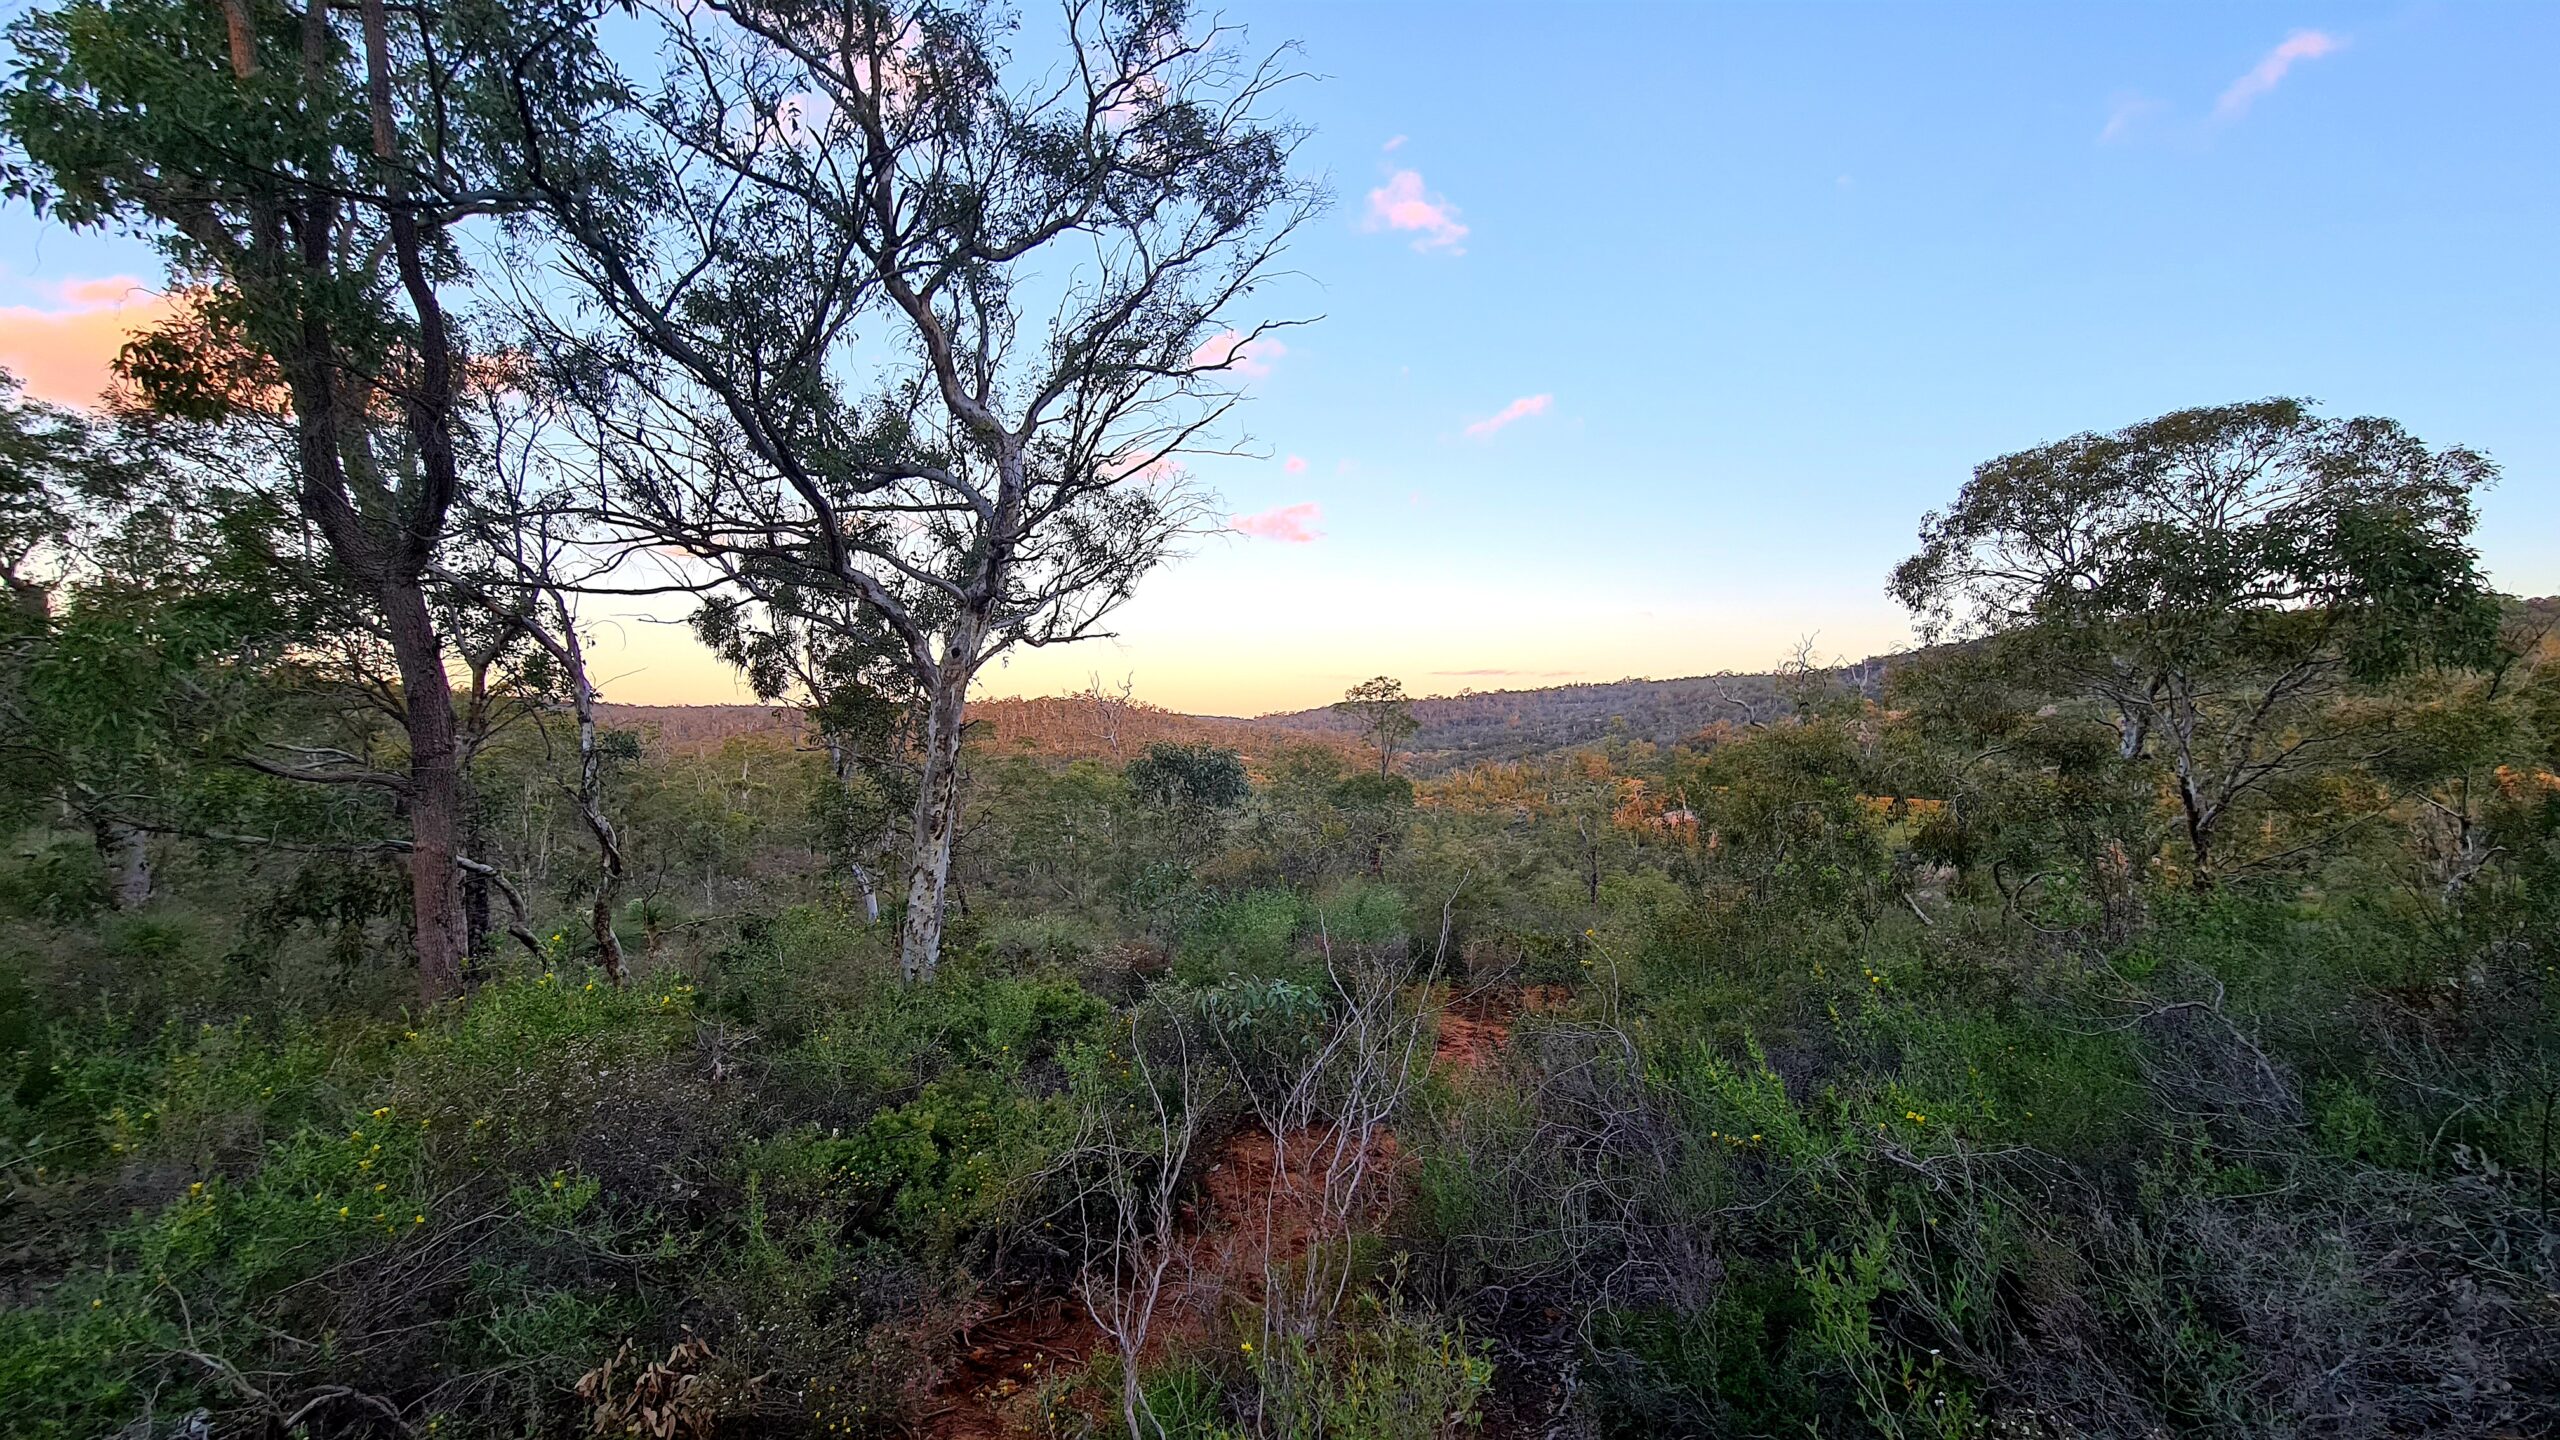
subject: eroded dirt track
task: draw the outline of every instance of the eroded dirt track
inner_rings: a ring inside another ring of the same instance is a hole
[[[1291,1266],[1340,1221],[1341,1198],[1327,1199],[1328,1178],[1354,1158],[1375,1178],[1356,1223],[1380,1221],[1398,1193],[1403,1157],[1394,1134],[1381,1129],[1366,1137],[1367,1154],[1355,1158],[1345,1152],[1354,1141],[1321,1126],[1290,1132],[1277,1143],[1269,1131],[1250,1124],[1222,1141],[1201,1174],[1198,1197],[1188,1208],[1148,1353],[1227,1339],[1220,1331],[1263,1303],[1269,1276]],[[1060,1403],[1066,1380],[1084,1372],[1094,1354],[1111,1344],[1076,1295],[1022,1295],[956,1331],[942,1376],[912,1430],[928,1440],[1002,1440],[1054,1430],[1050,1408]],[[1486,1072],[1496,1063],[1520,1014],[1559,1009],[1571,999],[1564,986],[1486,989],[1442,998],[1434,1063],[1462,1074]],[[1078,1400],[1104,1433],[1116,1422],[1089,1393]]]

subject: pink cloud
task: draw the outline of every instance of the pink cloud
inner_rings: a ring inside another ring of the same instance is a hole
[[[2250,71],[2231,84],[2220,97],[2215,112],[2217,119],[2237,119],[2259,98],[2277,88],[2297,62],[2325,57],[2344,47],[2344,40],[2318,30],[2297,30],[2270,51]]]
[[[1273,363],[1288,353],[1288,346],[1272,336],[1249,338],[1235,330],[1224,330],[1202,342],[1191,355],[1193,366],[1216,369],[1222,367],[1246,378],[1265,378],[1272,372]]]
[[[1109,462],[1106,467],[1112,480],[1135,480],[1148,485],[1157,485],[1183,476],[1185,472],[1179,462],[1170,456],[1164,456],[1140,462],[1132,456]]]
[[[19,376],[31,397],[82,407],[96,403],[112,381],[110,366],[132,334],[155,327],[172,314],[171,302],[131,276],[63,280],[56,288],[60,306],[0,306],[0,365]]]
[[[1293,454],[1288,456],[1284,462],[1284,469],[1288,474],[1303,474],[1308,469],[1308,461],[1302,456]]]
[[[1292,544],[1307,544],[1322,538],[1323,532],[1315,528],[1322,520],[1321,505],[1315,501],[1274,508],[1257,514],[1231,517],[1230,528],[1245,535]]]
[[[1408,135],[1398,134],[1385,141],[1380,148],[1384,152],[1393,152],[1399,149],[1407,143]]]
[[[1515,399],[1494,415],[1467,425],[1463,433],[1470,438],[1484,438],[1518,421],[1546,413],[1552,402],[1552,394],[1542,393]]]
[[[1412,247],[1418,251],[1446,250],[1453,254],[1463,254],[1462,244],[1470,229],[1457,219],[1458,210],[1441,197],[1427,194],[1418,171],[1400,169],[1391,175],[1385,185],[1368,192],[1368,214],[1363,228],[1373,231],[1384,229],[1418,233]]]

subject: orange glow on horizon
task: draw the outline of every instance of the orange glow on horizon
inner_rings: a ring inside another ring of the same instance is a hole
[[[18,375],[30,397],[80,408],[94,405],[113,382],[112,363],[131,336],[159,325],[173,313],[172,301],[130,276],[64,280],[55,288],[61,302],[57,307],[29,305],[0,306],[0,366]]]

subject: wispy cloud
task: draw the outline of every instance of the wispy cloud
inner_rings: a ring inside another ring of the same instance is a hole
[[[1542,393],[1516,398],[1495,414],[1467,425],[1463,433],[1469,438],[1484,438],[1519,421],[1546,413],[1552,403],[1552,394]]]
[[[2316,30],[2296,30],[2267,54],[2248,72],[2232,83],[2223,93],[2215,106],[2215,119],[2227,121],[2241,117],[2257,99],[2277,89],[2297,63],[2327,56],[2344,47],[2344,39]]]
[[[2138,94],[2123,94],[2111,101],[2107,119],[2098,136],[2099,143],[2114,143],[2124,138],[2148,116],[2162,109],[2160,102]]]
[[[1419,172],[1408,169],[1395,171],[1384,185],[1368,192],[1368,211],[1364,229],[1415,233],[1413,248],[1421,252],[1444,251],[1463,255],[1462,245],[1470,229],[1458,220],[1458,209],[1441,197],[1428,193]]]
[[[1273,363],[1288,353],[1286,344],[1271,335],[1249,338],[1236,330],[1224,330],[1201,343],[1190,356],[1194,366],[1223,367],[1242,377],[1258,379],[1271,375]]]
[[[1276,508],[1255,514],[1231,517],[1231,530],[1253,537],[1293,544],[1307,544],[1323,538],[1323,532],[1315,527],[1322,522],[1321,505],[1316,502],[1305,502]]]
[[[1301,455],[1291,454],[1284,460],[1283,467],[1286,472],[1293,475],[1302,474],[1308,469],[1308,461]]]
[[[1403,147],[1408,141],[1408,136],[1404,134],[1398,134],[1385,141],[1381,147],[1382,152],[1391,153]]]
[[[19,305],[0,307],[0,365],[20,376],[32,397],[83,407],[97,402],[110,383],[112,362],[132,334],[155,326],[171,314],[172,303],[129,275],[65,280],[56,287],[57,306]]]

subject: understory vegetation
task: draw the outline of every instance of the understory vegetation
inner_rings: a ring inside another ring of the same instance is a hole
[[[1597,1434],[2532,1434],[2560,1404],[2551,1211],[2560,827],[2548,637],[2489,694],[2476,677],[2361,697],[2403,731],[2496,734],[2423,783],[2362,769],[2331,781],[2382,803],[2315,856],[2198,891],[2155,831],[2154,779],[2063,715],[1970,713],[2006,741],[1957,740],[1962,660],[1904,670],[1886,706],[1804,673],[1790,718],[1701,750],[1618,744],[1384,788],[1312,747],[1249,779],[1220,752],[1165,747],[1129,765],[981,759],[945,974],[902,986],[892,924],[868,924],[825,844],[822,757],[754,741],[699,755],[634,750],[621,779],[636,870],[682,877],[626,905],[627,981],[604,975],[569,872],[531,883],[542,950],[492,945],[469,998],[418,1010],[398,944],[401,890],[354,861],[163,841],[154,898],[119,911],[90,839],[31,829],[10,853],[0,1108],[7,1244],[0,1368],[12,1435],[166,1434],[204,1413],[243,1433],[985,1433],[1398,1436],[1578,1429]],[[531,731],[519,799],[482,787],[527,854],[574,841],[567,808],[543,815]],[[2448,887],[2437,842],[2446,784],[2465,785],[2486,860]],[[2251,821],[2270,856],[2311,801],[2288,797]]]

